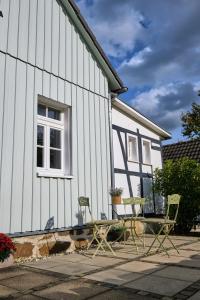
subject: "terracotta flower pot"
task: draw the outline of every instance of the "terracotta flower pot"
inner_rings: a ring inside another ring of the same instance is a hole
[[[117,204],[121,204],[121,196],[112,196],[112,204],[116,205]]]
[[[14,259],[12,254],[10,254],[10,255],[4,262],[0,262],[0,269],[9,267],[13,265],[14,263]]]

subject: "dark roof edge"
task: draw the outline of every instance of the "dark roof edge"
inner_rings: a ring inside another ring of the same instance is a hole
[[[68,0],[75,13],[79,19],[81,23],[89,35],[96,47],[100,53],[102,57],[110,69],[116,79],[121,87],[122,88],[116,91],[112,91],[118,93],[119,91],[119,94],[125,92],[125,88],[122,81],[117,73],[110,62],[106,55],[104,51],[96,39],[95,35],[93,33],[89,27],[85,19],[82,15],[78,7],[75,3],[74,0]]]
[[[172,146],[174,146],[180,144],[185,144],[191,142],[191,143],[194,142],[199,142],[200,144],[200,139],[195,139],[191,140],[185,140],[174,143],[164,145],[161,147],[166,148]]]

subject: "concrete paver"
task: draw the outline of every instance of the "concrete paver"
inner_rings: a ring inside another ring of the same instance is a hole
[[[94,300],[104,300],[102,299],[109,300],[144,300],[152,300],[157,299],[150,296],[139,295],[137,294],[131,293],[131,291],[117,290],[111,290],[99,295],[96,296],[89,299]]]
[[[27,263],[26,266],[27,266],[40,269],[45,270],[47,270],[54,267],[58,266],[62,266],[63,265],[63,261],[60,261],[60,259],[55,259],[57,260],[51,259],[53,260],[50,259],[46,260],[40,260],[36,262]]]
[[[200,239],[198,242],[186,245],[181,246],[181,249],[192,250],[200,251]]]
[[[170,266],[158,271],[153,274],[155,276],[161,277],[165,277],[177,279],[187,281],[194,282],[200,279],[200,271],[198,270],[186,268],[175,266]]]
[[[52,272],[56,272],[68,275],[82,275],[88,272],[93,271],[101,268],[98,266],[89,265],[81,263],[76,263],[68,262],[65,264],[56,266],[48,269],[48,270]]]
[[[41,300],[41,297],[34,296],[29,294],[30,295],[23,295],[25,296],[20,295],[18,299],[23,300],[39,300],[40,299]]]
[[[93,258],[91,257],[86,257],[82,256],[82,260],[78,262],[81,263],[89,265],[103,267],[112,266],[119,263],[123,261],[122,259],[117,258],[113,258],[109,257],[105,259],[105,257],[97,256]]]
[[[154,255],[150,255],[146,257],[142,258],[142,261],[152,262],[156,263],[165,264],[179,264],[183,262],[184,261],[189,261],[189,258],[185,258],[181,256],[171,256],[167,257],[169,256],[162,254],[156,254]]]
[[[13,277],[27,273],[28,273],[28,271],[19,269],[20,268],[15,267],[14,268],[10,268],[2,269],[0,271],[0,280]]]
[[[108,269],[110,270],[103,271],[93,274],[86,276],[85,278],[97,281],[99,281],[113,284],[120,285],[121,285],[125,283],[136,279],[142,276],[143,276],[143,274],[131,272],[129,272],[122,270],[112,269]]]
[[[189,250],[189,249],[187,250],[183,249],[179,249],[179,253],[176,253],[178,252],[174,249],[170,250],[168,252],[170,256],[177,256],[181,257],[190,258],[192,257],[193,259],[194,256],[199,254],[199,251],[193,250]]]
[[[200,268],[200,259],[184,259],[186,260],[182,260],[180,263],[180,265],[194,268]]]
[[[95,258],[90,257],[95,250],[94,248],[80,253],[57,255],[35,262],[31,262],[5,269],[0,271],[0,299],[6,297],[9,299],[54,299],[73,300],[79,299],[83,300],[90,299],[102,300],[121,299],[125,300],[134,299],[138,300],[159,299],[165,300],[186,299],[196,300],[200,298],[200,239],[192,237],[188,238],[183,236],[172,236],[173,241],[178,247],[180,251],[180,255],[175,252],[169,243],[165,244],[170,246],[169,257],[164,253],[154,254],[145,257],[143,248],[139,246],[139,253],[137,253],[135,247],[130,243],[126,245],[116,243],[114,246],[117,256],[113,256],[111,252],[106,251],[98,254]],[[151,244],[153,237],[149,235],[146,238],[146,245]],[[146,252],[149,246],[146,246],[145,250]]]
[[[19,291],[23,290],[27,290],[35,287],[45,285],[51,282],[55,282],[56,281],[56,277],[45,275],[38,273],[34,273],[30,272],[25,274],[24,274],[14,277],[5,279],[0,281],[0,284],[17,290]]]
[[[109,289],[107,288],[99,285],[95,285],[95,287],[90,283],[87,282],[83,279],[79,279],[75,280],[72,280],[68,282],[64,282],[60,284],[54,286],[34,293],[34,295],[35,295],[46,298],[47,299],[53,299],[58,300],[56,299],[69,300],[80,300],[102,293],[107,290]]]
[[[138,279],[132,282],[125,284],[126,287],[142,290],[153,293],[159,294],[165,296],[172,296],[174,295],[191,284],[191,282],[176,280],[177,279],[172,279],[154,276],[152,275],[148,275],[140,279]]]
[[[139,272],[147,274],[149,274],[161,269],[162,268],[164,268],[164,266],[158,265],[160,264],[145,262],[137,261],[133,261],[121,265],[115,268],[117,269],[124,270],[132,272]]]
[[[3,297],[9,297],[11,295],[16,293],[17,291],[17,290],[4,286],[0,284],[0,299]]]
[[[199,291],[196,293],[187,300],[199,300],[200,298],[200,291]]]

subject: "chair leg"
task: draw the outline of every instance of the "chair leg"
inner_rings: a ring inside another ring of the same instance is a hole
[[[101,240],[101,241],[98,245],[98,246],[93,255],[92,258],[94,258],[99,250],[102,246],[103,242],[103,240]]]
[[[179,255],[180,253],[179,251],[172,241],[169,235],[169,234],[173,228],[175,226],[171,226],[167,232],[166,231],[165,239],[168,239],[171,244],[175,250],[176,250]]]
[[[97,238],[98,230],[99,230],[98,227],[95,226],[93,230],[93,236],[91,241],[88,245],[87,249],[88,251],[91,246],[94,240],[95,241],[97,242],[97,245],[101,244],[100,243],[99,239]],[[106,252],[105,251],[105,250],[102,244],[101,247],[102,251]]]
[[[164,228],[164,224],[163,227],[162,225],[158,233],[156,235],[155,233],[151,227],[150,225],[149,227],[151,231],[154,235],[155,237],[146,254],[147,256],[150,252],[150,251],[157,240],[160,245],[157,249],[157,252],[161,247],[165,252],[169,257],[169,255],[166,249],[163,245],[163,242],[159,240],[159,237]]]
[[[177,248],[172,241],[169,236],[170,233],[174,226],[173,225],[171,226],[167,225],[168,227],[167,231],[166,229],[164,229],[165,235],[162,241],[162,245],[164,243],[166,239],[169,240],[173,247],[177,252],[179,255],[179,252]],[[159,250],[161,246],[161,244],[158,249]]]
[[[111,227],[111,224],[106,230],[104,234],[102,235],[100,232],[100,227],[98,230],[97,235],[98,233],[101,240],[100,243],[98,240],[98,246],[95,252],[92,257],[94,258],[101,247],[102,248],[104,249],[103,245],[103,243],[105,247],[106,245],[108,248],[112,253],[112,254],[116,256],[116,254],[113,250],[111,246],[109,244],[107,240],[107,235]]]
[[[133,226],[133,220],[131,220],[131,231],[132,239],[133,243],[136,248],[137,254],[139,253],[138,248],[134,234],[135,232],[135,226]]]
[[[134,228],[134,233],[139,242],[142,244],[142,245],[144,249],[144,242],[145,244],[144,239],[144,234],[143,232],[142,236],[139,236],[137,232],[136,231],[136,227],[135,222],[133,219],[134,225],[133,230]]]

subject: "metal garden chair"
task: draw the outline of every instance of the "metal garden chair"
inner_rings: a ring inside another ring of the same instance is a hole
[[[132,239],[138,253],[138,246],[136,241],[138,240],[142,244],[143,248],[145,246],[144,235],[144,231],[142,234],[138,234],[136,228],[136,222],[144,220],[144,212],[145,198],[135,197],[130,197],[132,198],[127,198],[123,199],[123,203],[126,213],[126,209],[127,205],[131,205],[133,210],[133,214],[129,217],[125,215],[125,216],[123,219],[126,227],[126,221],[130,221],[130,226],[129,228],[131,233]]]
[[[97,243],[97,248],[93,255],[94,258],[100,249],[104,251],[106,247],[107,248],[111,251],[113,255],[116,255],[114,251],[110,245],[107,240],[107,237],[108,233],[113,225],[118,223],[118,221],[116,220],[94,220],[90,207],[89,198],[87,197],[79,197],[79,199],[78,199],[81,211],[83,212],[83,208],[85,211],[87,207],[91,218],[91,222],[89,222],[85,224],[92,228],[92,238],[89,244],[88,245],[87,250],[89,249],[94,241]]]
[[[136,221],[139,221],[144,220],[144,210],[145,198],[136,197],[132,197],[130,198],[126,198],[122,199],[123,204],[119,204],[121,207],[122,205],[124,209],[124,213],[125,214],[121,215],[114,209],[113,208],[114,211],[117,215],[118,219],[122,221],[124,230],[123,229],[121,236],[117,239],[121,239],[122,235],[124,235],[124,245],[125,243],[125,235],[128,230],[130,230],[131,235],[133,243],[136,248],[136,249],[138,253],[138,246],[136,240],[139,240],[142,244],[144,248],[144,233],[141,235],[138,234],[136,230]],[[127,226],[127,224],[129,221],[131,225]],[[130,208],[131,206],[131,210],[130,212]]]
[[[147,252],[146,251],[146,255],[148,255],[156,241],[160,244],[159,245],[156,250],[156,252],[160,250],[160,249],[164,250],[167,255],[169,256],[169,254],[167,250],[164,246],[164,242],[167,240],[171,243],[174,249],[179,253],[178,249],[177,248],[172,241],[169,235],[172,230],[175,226],[178,213],[180,200],[181,196],[177,194],[172,194],[174,195],[169,195],[167,199],[167,211],[165,217],[166,218],[147,218],[142,221],[142,222],[146,223],[150,230],[154,235],[154,239]],[[160,225],[160,229],[156,234],[154,227],[156,224]],[[174,217],[170,218],[170,214],[172,206],[174,207],[173,212]]]

